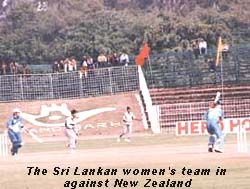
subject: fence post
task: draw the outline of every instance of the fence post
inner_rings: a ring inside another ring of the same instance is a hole
[[[24,100],[24,93],[23,84],[22,75],[20,75],[20,82],[21,96],[21,100]]]
[[[113,94],[113,86],[111,85],[113,85],[112,82],[111,68],[108,68],[109,76],[110,92],[110,94]]]
[[[52,73],[48,76],[50,76],[50,80],[51,92],[51,99],[54,99],[54,93],[53,86],[53,82]]]
[[[77,72],[79,73],[79,81],[80,79],[79,83],[80,87],[79,88],[80,91],[79,92],[81,99],[83,96],[83,85],[82,78],[84,77],[85,80],[86,78],[85,77],[85,73],[81,73],[81,71]]]

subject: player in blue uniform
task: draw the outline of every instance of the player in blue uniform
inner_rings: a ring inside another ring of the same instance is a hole
[[[21,130],[24,126],[23,127],[22,121],[20,115],[21,111],[17,108],[16,107],[13,111],[13,114],[9,120],[7,121],[8,135],[12,144],[11,153],[13,156],[18,154],[18,149],[21,148],[22,145]]]
[[[219,102],[210,102],[208,111],[205,113],[206,127],[208,132],[210,136],[209,135],[208,151],[211,152],[215,151],[216,152],[221,153],[223,152],[224,144],[224,136],[219,125],[220,121],[222,121],[224,116],[222,111],[221,106]]]

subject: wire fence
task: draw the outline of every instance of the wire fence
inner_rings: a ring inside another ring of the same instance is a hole
[[[112,95],[114,94],[139,90],[139,82],[138,71],[136,66],[123,66],[119,67],[115,67],[91,70],[85,73],[77,72],[60,73],[40,74],[16,75],[4,75],[0,76],[0,101],[5,102],[14,101],[37,100],[59,99],[78,98],[84,98],[105,95]]]

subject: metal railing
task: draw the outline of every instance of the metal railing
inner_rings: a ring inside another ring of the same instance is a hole
[[[115,67],[91,70],[85,73],[77,72],[60,73],[38,74],[16,75],[4,75],[0,76],[0,101],[5,102],[12,101],[35,100],[61,99],[74,98],[81,98],[98,96],[105,95],[111,95],[119,93],[134,91],[139,89],[139,82],[138,71],[137,66],[122,66],[118,67]]]

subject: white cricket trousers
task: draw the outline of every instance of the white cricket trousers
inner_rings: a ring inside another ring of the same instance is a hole
[[[130,138],[132,134],[132,123],[124,123],[123,126],[123,136],[124,134],[126,138]]]
[[[66,128],[65,133],[68,139],[69,144],[69,148],[71,149],[75,149],[76,147],[76,142],[77,136],[74,130],[72,129],[67,129]]]

